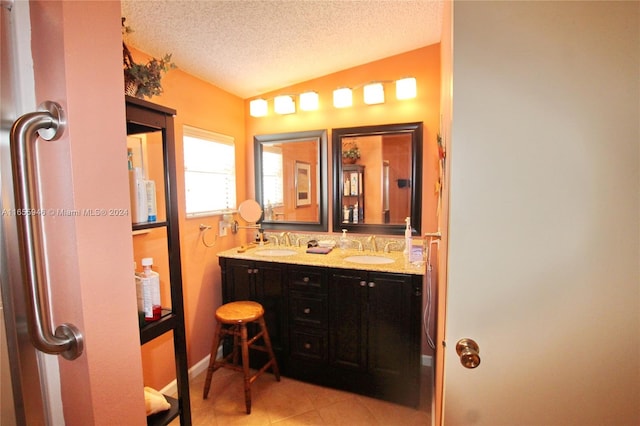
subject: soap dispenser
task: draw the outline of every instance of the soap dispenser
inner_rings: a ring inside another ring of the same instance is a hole
[[[345,250],[349,247],[350,243],[348,238],[347,237],[346,232],[347,234],[347,229],[342,229],[342,233],[343,233],[339,241],[339,245],[341,250]]]

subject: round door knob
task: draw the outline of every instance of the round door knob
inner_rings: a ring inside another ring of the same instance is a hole
[[[479,347],[477,343],[473,340],[468,338],[464,338],[457,342],[456,347],[456,351],[460,358],[461,364],[466,368],[472,369],[478,367],[481,361],[479,354]]]

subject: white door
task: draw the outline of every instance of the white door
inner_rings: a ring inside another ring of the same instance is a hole
[[[640,2],[455,2],[453,8],[453,103],[450,156],[451,164],[444,412],[444,425],[640,425],[640,311],[639,240]],[[463,368],[455,350],[457,340],[470,337],[479,343],[481,363],[476,369]]]

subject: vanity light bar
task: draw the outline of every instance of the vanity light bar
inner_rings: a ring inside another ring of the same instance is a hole
[[[385,102],[384,87],[384,83],[391,83],[394,81],[381,81],[357,86],[356,88],[363,87],[364,104],[370,105],[381,104]],[[399,100],[411,99],[417,97],[417,82],[415,77],[407,77],[395,81],[396,89],[396,98]],[[274,111],[279,114],[291,114],[296,112],[295,95],[282,95],[273,98],[274,104]],[[333,105],[337,108],[346,108],[353,106],[353,92],[352,88],[342,87],[333,91]],[[305,111],[313,111],[318,109],[319,105],[319,95],[314,90],[298,94],[300,110]],[[268,113],[268,104],[266,99],[260,98],[250,100],[250,115],[253,117],[265,117]]]

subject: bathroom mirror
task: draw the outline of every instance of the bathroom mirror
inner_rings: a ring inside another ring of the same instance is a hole
[[[328,228],[327,145],[327,130],[322,130],[305,131],[254,136],[255,181],[256,199],[263,211],[262,229],[281,229],[326,232]]]
[[[339,232],[344,228],[353,233],[362,233],[400,235],[404,233],[406,216],[411,218],[412,234],[421,235],[421,213],[422,153],[423,123],[408,123],[332,129],[332,147],[334,171],[333,184],[333,232]]]

